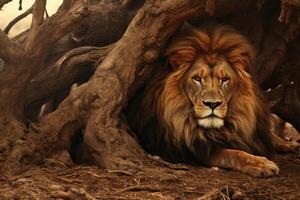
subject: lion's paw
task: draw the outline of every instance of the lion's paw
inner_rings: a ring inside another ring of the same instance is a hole
[[[281,134],[281,139],[282,137],[285,141],[292,142],[296,142],[300,143],[300,134],[295,127],[294,128],[292,124],[286,122],[282,133]]]
[[[242,170],[243,172],[255,177],[268,177],[276,175],[280,174],[279,173],[279,167],[273,162],[264,157],[256,156],[254,157],[252,157],[247,163]]]
[[[278,152],[283,153],[295,153],[300,151],[300,143],[298,142],[286,142],[284,143],[279,146],[280,148],[279,147]]]

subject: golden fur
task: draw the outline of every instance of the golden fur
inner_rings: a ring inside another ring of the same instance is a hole
[[[268,118],[269,114],[267,107],[262,101],[259,93],[251,77],[250,73],[255,57],[255,51],[246,38],[228,26],[217,26],[211,25],[198,28],[184,27],[180,31],[173,39],[165,52],[170,64],[156,73],[149,84],[144,89],[140,96],[133,104],[139,111],[134,112],[130,111],[130,124],[136,132],[141,142],[145,149],[152,153],[158,154],[170,160],[197,163],[203,163],[220,148],[229,148],[242,150],[251,153],[263,155],[269,155],[272,151],[272,145],[268,136],[269,126]],[[200,58],[207,65],[213,65],[222,60],[230,65],[234,72],[230,75],[236,77],[236,81],[229,92],[232,94],[230,98],[226,103],[227,113],[224,119],[224,126],[216,129],[212,129],[200,127],[195,119],[195,114],[187,93],[191,95],[191,91],[185,90],[182,86],[187,80],[186,75],[195,61]]]

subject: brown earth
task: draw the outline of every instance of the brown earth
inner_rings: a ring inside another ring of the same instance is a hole
[[[21,175],[8,179],[2,177],[0,181],[0,199],[109,199],[215,199],[220,199],[224,200],[235,199],[282,200],[295,200],[300,199],[300,159],[299,155],[294,154],[292,155],[276,155],[275,160],[281,169],[279,177],[265,178],[254,178],[237,172],[220,169],[209,168],[180,165],[170,165],[160,161],[154,161],[157,167],[150,167],[134,175],[125,171],[111,171],[100,169],[95,166],[77,166],[69,167],[54,160],[49,160],[42,166],[30,170]]]

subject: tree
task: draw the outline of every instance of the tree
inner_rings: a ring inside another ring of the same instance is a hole
[[[71,151],[72,139],[77,134],[83,132],[83,141],[94,161],[101,167],[131,171],[138,170],[151,161],[138,144],[130,131],[122,114],[122,110],[138,89],[142,87],[151,76],[152,72],[160,65],[158,59],[161,51],[177,28],[186,20],[195,23],[209,18],[233,25],[248,36],[258,50],[257,68],[254,73],[262,88],[267,90],[266,95],[274,112],[282,118],[291,122],[300,130],[300,78],[297,70],[299,42],[299,4],[298,0],[265,1],[185,0],[172,1],[156,0],[139,1],[129,0],[112,1],[100,0],[95,1],[71,0],[64,0],[57,13],[48,18],[44,18],[46,0],[36,0],[32,10],[32,22],[29,30],[12,39],[4,32],[0,30],[0,57],[2,61],[0,65],[0,157],[1,173],[8,176],[23,172],[48,157],[53,157],[68,160],[68,156],[64,158],[65,153]],[[41,108],[52,106],[51,112],[45,112],[39,115]],[[9,1],[1,0],[0,7]]]

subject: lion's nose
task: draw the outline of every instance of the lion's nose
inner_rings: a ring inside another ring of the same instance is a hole
[[[214,109],[220,106],[220,104],[221,106],[223,102],[221,101],[215,102],[203,101],[203,104],[211,108],[212,109]]]

